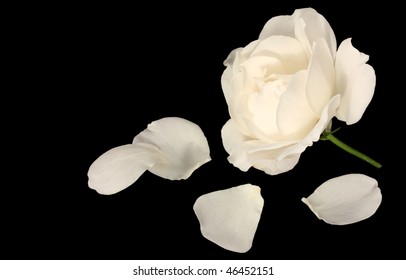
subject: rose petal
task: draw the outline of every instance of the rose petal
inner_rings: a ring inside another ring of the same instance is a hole
[[[155,146],[163,153],[164,160],[159,162],[147,169],[154,174],[163,178],[174,180],[186,179],[198,168],[205,163],[211,160],[209,148],[207,140],[199,126],[187,120],[176,117],[167,117],[153,122],[143,131],[134,138],[133,143],[147,143]]]
[[[196,201],[193,207],[195,213],[199,221],[202,234],[205,238],[222,247],[228,250],[241,253],[247,252],[251,248],[263,208],[264,201],[260,193],[260,187],[250,184],[246,184],[240,186],[213,192],[200,196]]]
[[[281,95],[278,107],[276,111],[276,119],[277,125],[284,137],[292,139],[301,139],[309,133],[318,121],[318,117],[311,109],[307,101],[305,84],[306,86],[307,71],[303,70],[293,75],[285,92]]]
[[[228,161],[236,167],[245,172],[250,168],[254,167],[267,173],[267,174],[274,175],[291,170],[298,162],[300,154],[291,154],[282,158],[280,156],[287,148],[295,142],[289,141],[277,141],[273,143],[268,143],[250,138],[240,132],[240,131],[232,119],[230,119],[223,127],[221,131],[222,140],[225,149],[229,155]]]
[[[250,79],[251,87],[252,88],[259,85],[258,82],[262,82],[265,83],[265,80],[268,79],[269,73],[280,73],[284,74],[286,72],[285,68],[282,64],[280,59],[275,55],[275,57],[269,56],[253,56],[248,59],[244,62],[240,64],[241,70],[244,71],[245,78]],[[252,86],[252,82],[255,84]]]
[[[221,131],[221,135],[223,143],[223,145],[227,153],[230,154],[234,153],[239,150],[240,150],[242,145],[247,141],[254,140],[254,139],[247,136],[241,132],[235,123],[233,119],[229,119],[223,127]]]
[[[337,52],[335,65],[336,69],[336,83],[337,93],[342,95],[342,100],[337,112],[337,118],[342,121],[344,121],[349,125],[353,124],[359,121],[373,97],[376,81],[375,71],[370,65],[365,64],[368,60],[368,56],[360,52],[351,45],[351,38],[342,41]]]
[[[224,125],[221,131],[221,135],[224,147],[229,155],[228,161],[236,167],[243,171],[247,171],[250,167],[254,167],[271,175],[276,175],[290,170],[298,163],[300,155],[307,147],[312,146],[313,142],[318,141],[322,132],[329,126],[338,106],[340,103],[340,95],[334,95],[323,110],[320,119],[311,131],[300,141],[294,140],[276,140],[273,142],[266,142],[246,136],[239,129],[232,118]]]
[[[285,81],[281,77],[272,82],[269,82],[262,87],[259,92],[255,92],[247,97],[248,103],[248,108],[251,115],[251,119],[247,118],[246,123],[248,127],[254,136],[260,139],[276,139],[281,138],[281,133],[277,124],[277,120],[275,116],[282,92],[285,90],[289,81]]]
[[[282,35],[297,38],[301,43],[305,51],[312,46],[314,42],[320,38],[325,38],[332,55],[334,55],[336,48],[336,40],[335,35],[330,25],[326,19],[313,8],[302,8],[300,9],[296,9],[291,16],[283,15],[285,16],[277,16],[270,19],[264,26],[259,36],[261,40],[268,37],[276,35]]]
[[[184,119],[174,117],[172,118],[164,118],[151,123],[146,129],[135,137],[132,144],[125,145],[114,148],[106,152],[93,162],[89,169],[88,174],[89,179],[88,183],[89,187],[102,194],[114,194],[124,189],[133,183],[147,170],[161,177],[174,180],[177,179],[186,179],[200,166],[210,160],[208,143],[201,129],[195,124]]]
[[[302,200],[312,211],[318,218],[323,220],[327,223],[335,225],[344,225],[358,222],[368,218],[374,214],[380,205],[382,198],[381,192],[378,186],[378,182],[374,179],[363,174],[349,174],[333,178],[325,182],[321,185],[307,198],[302,198]]]
[[[232,51],[224,62],[227,67],[224,71],[221,77],[221,85],[228,107],[230,116],[235,120],[242,131],[247,135],[252,135],[245,122],[245,115],[241,113],[243,111],[240,109],[245,107],[246,100],[246,95],[249,95],[253,89],[252,80],[248,79],[246,74],[241,70],[240,64],[244,63],[255,48],[257,44],[257,41],[253,41],[244,48],[239,48]]]
[[[333,90],[335,86],[335,77],[334,62],[325,40],[318,40],[315,45],[313,55],[311,61],[309,65],[307,82],[306,87],[307,97],[308,103],[316,115],[320,116],[321,112],[334,93]]]
[[[329,23],[324,16],[318,13],[315,9],[311,8],[303,8],[301,9],[296,9],[292,16],[297,19],[298,23],[300,19],[304,23],[304,27],[305,37],[308,42],[307,44],[312,47],[314,42],[322,38],[326,41],[329,50],[333,59],[337,48],[335,35]],[[303,46],[306,43],[302,42]]]
[[[233,68],[233,74],[240,71],[239,67],[233,67],[233,65],[238,65],[242,63],[248,58],[249,58],[251,54],[255,49],[259,42],[258,40],[254,40],[244,47],[237,48],[230,52],[230,53],[227,58],[223,61],[224,66]]]
[[[256,153],[251,157],[256,161],[253,167],[263,171],[267,174],[271,175],[275,175],[283,173],[293,169],[299,161],[301,154],[290,154],[286,156],[282,157],[281,156],[287,148],[280,148],[272,150],[266,151],[261,153],[263,154]],[[258,156],[258,159],[254,158],[253,156]]]
[[[252,56],[265,57],[272,57],[276,58],[282,62],[285,69],[284,73],[280,71],[276,72],[282,74],[292,74],[298,71],[306,68],[308,63],[304,52],[302,47],[300,43],[297,39],[285,36],[278,35],[269,37],[260,42],[252,53]]]
[[[246,134],[250,134],[249,130],[246,126],[244,119],[241,113],[241,100],[243,100],[244,76],[242,72],[232,74],[232,67],[227,67],[223,73],[221,77],[221,83],[223,91],[228,107],[229,113],[232,118],[236,120],[236,121],[240,127]]]
[[[95,189],[98,193],[108,195],[116,193],[126,188],[135,182],[145,171],[156,163],[163,159],[163,156],[159,150],[152,145],[146,144],[127,144],[109,150],[96,159],[91,165],[88,171],[88,186],[93,189]]]
[[[295,36],[301,44],[305,54],[308,61],[310,61],[312,57],[313,48],[312,44],[314,42],[310,42],[308,36],[307,38],[306,29],[306,24],[303,19],[298,19],[295,23]]]
[[[324,108],[322,112],[319,120],[312,130],[300,141],[293,145],[289,147],[281,154],[279,158],[282,159],[286,157],[290,157],[291,155],[300,154],[308,147],[313,145],[313,143],[319,140],[322,133],[325,129],[331,125],[331,121],[334,116],[337,109],[340,103],[340,95],[334,95],[328,102]]]
[[[261,40],[271,36],[280,35],[292,37],[294,38],[295,37],[294,28],[294,21],[291,15],[283,15],[281,16],[276,16],[269,19],[265,24],[263,28],[260,33],[259,38]]]

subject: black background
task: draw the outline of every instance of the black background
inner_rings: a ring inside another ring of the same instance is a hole
[[[16,80],[15,121],[5,128],[12,142],[18,145],[17,155],[5,145],[4,152],[13,156],[4,172],[12,179],[5,184],[0,209],[2,214],[0,259],[405,259],[405,248],[402,226],[404,209],[399,202],[403,191],[400,183],[389,183],[388,132],[385,103],[393,90],[392,74],[388,70],[388,49],[380,42],[391,18],[380,6],[354,6],[342,1],[305,1],[297,2],[277,1],[251,2],[243,4],[234,3],[221,6],[205,4],[155,3],[139,5],[103,4],[72,4],[34,8],[41,11],[20,25],[17,66],[25,78]],[[362,119],[350,127],[333,119],[333,127],[341,127],[337,137],[382,163],[384,167],[377,169],[346,153],[330,143],[321,141],[306,149],[296,167],[287,173],[271,176],[254,169],[243,172],[229,164],[221,140],[220,130],[229,117],[220,82],[224,60],[234,48],[241,47],[256,39],[267,20],[275,16],[292,14],[295,8],[311,7],[326,17],[335,32],[338,44],[350,36],[356,48],[370,56],[369,64],[375,68],[377,79],[375,94]],[[194,172],[188,180],[170,181],[145,172],[136,183],[119,193],[109,196],[100,195],[87,186],[87,169],[96,158],[111,148],[128,143],[152,121],[169,116],[183,117],[199,125],[208,139],[212,160]],[[260,185],[265,204],[251,250],[244,254],[230,252],[205,239],[200,233],[198,221],[192,209],[195,200],[202,194],[246,183]],[[377,179],[383,195],[383,202],[374,216],[361,222],[345,226],[333,226],[318,220],[300,199],[309,195],[325,180],[348,173],[362,173]]]

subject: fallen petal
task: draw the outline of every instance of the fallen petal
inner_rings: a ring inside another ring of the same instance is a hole
[[[90,188],[94,189],[101,194],[114,194],[126,188],[132,184],[147,170],[161,177],[168,179],[186,179],[200,166],[210,160],[208,143],[201,129],[196,124],[181,118],[172,117],[170,118],[164,118],[153,122],[143,131],[135,137],[132,144],[123,145],[112,149],[103,154],[93,162],[88,171],[88,184]]]
[[[264,201],[260,193],[260,187],[249,184],[243,185],[209,193],[201,196],[197,199],[193,207],[195,213],[199,221],[202,235],[206,238],[219,246],[231,251],[242,253],[247,252],[252,246],[253,240],[260,218],[263,209]]]
[[[380,189],[376,180],[363,174],[348,174],[330,179],[322,184],[307,198],[302,198],[302,202],[306,204],[318,218],[323,220],[327,223],[335,225],[344,225],[358,222],[368,218],[373,215],[381,204],[382,198]]]
[[[163,159],[161,152],[154,146],[147,144],[127,144],[110,149],[95,160],[91,165],[88,171],[88,186],[101,194],[110,195],[118,192],[126,188],[132,184],[151,166]]]
[[[151,173],[166,179],[175,180],[186,179],[198,168],[205,163],[211,160],[209,153],[210,153],[208,143],[206,138],[199,126],[185,119],[174,117],[167,117],[150,123],[147,128],[136,136],[133,141],[133,144],[144,143],[152,145],[158,148],[164,156],[164,160],[148,168]]]

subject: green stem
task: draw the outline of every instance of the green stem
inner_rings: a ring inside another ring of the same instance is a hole
[[[333,132],[325,132],[321,135],[320,140],[328,140],[347,152],[367,162],[377,168],[381,168],[383,166],[378,162],[376,161],[364,154],[346,144],[337,138],[333,135]]]

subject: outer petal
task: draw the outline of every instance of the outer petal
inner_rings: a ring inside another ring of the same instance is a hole
[[[236,167],[243,171],[247,171],[249,168],[254,167],[267,173],[267,174],[274,175],[291,170],[298,162],[300,154],[291,154],[280,159],[280,155],[295,142],[289,141],[277,141],[274,143],[267,143],[260,140],[250,138],[242,134],[232,119],[223,126],[221,133],[224,147],[229,154],[228,161]]]
[[[300,43],[297,39],[285,36],[277,36],[273,36],[266,38],[260,42],[252,53],[252,56],[267,57],[273,57],[278,59],[283,62],[283,65],[286,70],[284,73],[280,72],[275,73],[290,74],[296,73],[298,70],[306,69],[308,63],[306,57],[306,56]]]
[[[240,112],[242,112],[241,108],[246,106],[244,104],[246,100],[245,94],[251,94],[253,90],[252,81],[241,68],[241,66],[249,57],[257,45],[259,41],[253,41],[243,48],[239,48],[232,51],[224,62],[226,68],[221,77],[221,84],[228,107],[230,116],[236,121],[245,134],[250,135],[251,133],[247,127],[244,120],[245,116]]]
[[[152,145],[146,144],[128,144],[111,149],[103,154],[92,163],[88,171],[88,184],[90,188],[95,189],[98,193],[108,195],[116,193],[126,188],[135,182],[145,171],[156,163],[164,159],[161,153],[157,148]]]
[[[196,201],[193,207],[195,213],[199,221],[202,234],[207,239],[228,250],[241,253],[247,252],[252,246],[253,241],[263,208],[264,201],[260,193],[260,187],[250,184],[246,184],[240,186],[213,192],[200,196]]]
[[[334,93],[335,83],[335,77],[334,62],[325,40],[321,39],[316,42],[310,64],[309,63],[308,75],[306,85],[307,100],[314,113],[318,116],[320,116],[321,112],[325,106],[331,98]]]
[[[147,129],[143,131],[134,138],[133,143],[146,143],[155,146],[161,151],[164,156],[164,160],[148,168],[149,171],[160,177],[173,180],[186,179],[198,168],[205,163],[211,160],[209,153],[209,148],[207,140],[199,126],[187,120],[176,117],[168,117],[153,122],[148,125]]]
[[[223,143],[223,145],[228,154],[232,154],[240,151],[244,142],[254,140],[254,139],[247,136],[241,132],[235,123],[233,119],[229,119],[223,127],[221,131],[221,135]]]
[[[305,37],[308,42],[308,46],[312,47],[314,42],[315,42],[321,38],[324,38],[326,41],[332,56],[334,59],[335,53],[337,48],[335,35],[330,25],[323,15],[319,14],[315,9],[311,8],[304,8],[300,9],[296,9],[292,16],[298,20],[296,22],[304,22],[304,29]],[[302,41],[302,44],[305,45],[306,43]],[[299,41],[301,39],[299,35],[298,37]],[[296,35],[298,32],[296,29]],[[295,26],[298,27],[298,25]]]
[[[293,139],[301,139],[308,134],[318,121],[320,115],[315,115],[311,109],[307,100],[305,87],[307,71],[303,70],[292,76],[292,78],[286,91],[280,96],[280,100],[276,114],[276,118],[278,126],[281,132],[286,138]]]
[[[352,46],[350,38],[343,41],[340,45],[337,53],[335,65],[336,71],[336,85],[337,93],[342,95],[342,100],[337,112],[337,118],[342,121],[344,121],[349,125],[353,124],[359,121],[373,97],[376,81],[375,71],[370,65],[366,64],[369,57],[362,53]]]
[[[378,182],[374,179],[368,176],[361,174],[348,174],[328,180],[321,185],[307,198],[302,198],[302,200],[313,212],[319,218],[330,224],[339,225],[344,225],[354,223],[368,218],[374,214],[380,205],[382,198],[381,192],[378,186]]]
[[[319,120],[312,130],[300,141],[296,144],[289,147],[280,155],[279,159],[283,159],[292,155],[299,154],[303,152],[306,148],[313,145],[313,143],[319,140],[322,133],[327,127],[331,125],[331,121],[334,116],[337,109],[340,103],[340,95],[334,95],[329,101],[324,108],[322,112]]]
[[[253,165],[254,168],[261,170],[270,175],[275,175],[286,172],[294,168],[298,162],[300,157],[300,153],[295,154],[291,154],[282,158],[281,159],[281,154],[283,154],[286,149],[285,147],[276,149],[269,150],[265,150],[261,152],[254,153],[251,157],[255,162]]]
[[[262,40],[268,37],[278,35],[288,36],[293,38],[295,37],[294,26],[295,26],[294,19],[289,15],[285,15],[281,16],[277,16],[273,17],[267,21],[259,35],[259,39]]]
[[[312,130],[301,140],[266,142],[248,137],[242,133],[232,119],[227,122],[223,127],[221,132],[223,144],[225,149],[229,154],[228,160],[236,167],[243,171],[247,171],[252,166],[271,175],[276,175],[291,170],[298,163],[301,153],[315,142],[319,140],[321,134],[331,122],[332,119],[340,102],[340,96],[338,95],[332,97],[323,110],[319,120]]]
[[[336,50],[336,42],[335,35],[330,25],[326,19],[313,8],[302,8],[300,9],[296,9],[291,16],[279,16],[271,18],[264,26],[259,36],[261,40],[270,36],[281,35],[293,37],[300,40],[304,49],[310,48],[315,41],[320,38],[325,38],[333,56]]]

